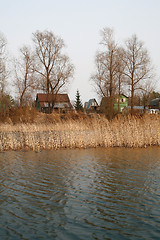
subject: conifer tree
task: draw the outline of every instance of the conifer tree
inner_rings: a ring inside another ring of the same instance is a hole
[[[77,90],[75,103],[74,108],[75,106],[76,111],[83,111],[83,106],[81,101],[80,96],[79,90]]]

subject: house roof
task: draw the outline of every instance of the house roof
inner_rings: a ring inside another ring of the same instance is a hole
[[[52,102],[53,98],[52,94],[45,94],[39,93],[38,92],[37,97],[40,103],[41,102]],[[68,95],[69,94],[57,94],[55,97],[55,101],[57,104],[57,102],[59,103],[62,102],[60,103],[65,102],[70,102]]]
[[[155,98],[157,99],[152,99],[149,104],[150,106],[154,106],[158,104],[159,104],[160,100],[160,98]]]
[[[144,110],[144,106],[133,106],[133,109],[140,110]],[[131,106],[126,106],[128,107],[124,107],[127,109],[131,109]],[[145,107],[145,109],[148,109],[148,107]]]
[[[41,106],[41,107],[45,107],[45,103],[51,102],[50,103],[54,100],[55,105],[53,106],[55,107],[59,106],[61,109],[62,105],[65,107],[72,107],[71,103],[70,102],[70,98],[69,100],[68,94],[58,94],[54,96],[52,94],[48,94],[38,93],[36,97],[36,100],[38,100]],[[55,100],[54,98],[55,96]]]
[[[98,104],[96,100],[97,99],[90,99],[87,106],[86,107],[88,110],[94,101],[95,101],[98,107]]]
[[[120,94],[120,96],[124,96],[124,97],[128,98],[125,94],[121,93],[123,94]]]

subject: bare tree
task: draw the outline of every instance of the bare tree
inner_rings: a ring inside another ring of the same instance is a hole
[[[1,32],[0,34],[0,56],[1,58],[3,54],[4,55],[7,42],[5,38]]]
[[[124,61],[125,67],[125,76],[126,76],[130,92],[131,92],[131,114],[133,114],[134,100],[134,96],[136,91],[142,89],[140,90],[145,89],[145,84],[152,76],[152,71],[151,62],[147,51],[144,47],[144,46],[143,42],[139,41],[136,35],[134,35],[126,41],[126,49]]]
[[[143,88],[141,88],[141,95],[142,103],[144,107],[144,113],[146,110],[146,108],[149,103],[149,99],[150,99],[152,93],[154,92],[155,88],[155,81],[154,83],[153,79],[150,79],[143,82]]]
[[[113,35],[113,30],[109,28],[104,28],[102,32],[101,30],[102,39],[101,43],[104,47],[104,51],[98,52],[96,55],[96,68],[97,72],[92,76],[92,80],[94,81],[95,87],[100,96],[106,97],[110,96],[111,98],[114,94],[115,90],[115,77],[117,69],[117,46],[114,40]]]
[[[94,73],[91,77],[91,79],[94,85],[96,92],[102,97],[108,97],[108,104],[110,116],[111,118],[113,114],[113,106],[114,96],[116,92],[117,89],[118,77],[117,75],[118,67],[120,68],[120,61],[118,61],[118,57],[117,59],[119,53],[117,44],[115,43],[113,30],[109,28],[104,28],[102,32],[101,31],[102,36],[102,40],[100,44],[102,44],[104,48],[104,50],[96,54],[96,58],[95,62],[96,66],[96,73]]]
[[[9,72],[8,73],[7,66],[7,54],[6,49],[7,41],[2,33],[0,33],[0,113],[2,117],[6,116],[8,110],[10,105],[10,96],[6,94],[7,90],[7,80]]]
[[[28,98],[32,93],[33,89],[35,89],[35,88],[37,84],[34,74],[34,56],[32,53],[30,48],[26,46],[23,46],[20,50],[20,56],[18,60],[15,60],[15,76],[16,76],[14,84],[16,87],[18,91],[19,95],[20,107],[22,107]]]
[[[5,90],[6,84],[7,86],[6,80],[7,76],[6,63],[6,48],[7,42],[4,36],[2,35],[4,34],[0,34],[0,89],[1,95],[3,95]]]
[[[124,59],[125,53],[124,49],[121,47],[119,47],[117,51],[117,75],[116,73],[117,80],[117,87],[118,103],[118,110],[120,113],[120,95],[122,94],[122,90],[126,89],[125,88],[126,83],[126,79],[124,74],[125,66],[123,59]]]
[[[73,70],[74,70],[73,66],[70,62],[69,57],[62,53],[64,47],[64,43],[62,39],[56,36],[51,32],[50,31],[46,31],[40,32],[41,31],[36,31],[33,35],[33,40],[35,45],[37,60],[37,64],[35,70],[39,75],[42,81],[42,87],[48,94],[52,92],[53,100],[53,104],[56,94],[66,86],[70,81],[70,80],[73,76]]]

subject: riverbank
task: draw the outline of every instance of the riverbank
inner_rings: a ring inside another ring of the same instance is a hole
[[[91,117],[80,118],[74,119],[69,118],[65,120],[62,119],[56,122],[36,123],[20,123],[16,124],[6,123],[0,125],[0,151],[13,150],[29,150],[38,151],[46,149],[75,148],[104,147],[135,147],[160,146],[160,117],[155,115],[155,116],[148,115],[141,117],[122,116],[115,118],[111,121],[108,121],[104,116],[94,115]]]

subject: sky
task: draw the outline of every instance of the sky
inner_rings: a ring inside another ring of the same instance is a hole
[[[98,99],[90,80],[91,74],[93,74],[95,70],[95,64],[94,62],[96,53],[100,46],[99,45],[101,38],[100,32],[103,28],[108,27],[113,28],[115,35],[115,39],[119,44],[123,44],[125,40],[136,34],[139,40],[143,41],[150,55],[150,57],[155,68],[157,84],[157,91],[160,91],[160,31],[159,27],[160,21],[160,0],[13,0],[0,0],[0,32],[2,32],[6,38],[8,43],[8,51],[11,56],[16,56],[19,50],[24,44],[33,45],[32,40],[32,34],[38,30],[42,31],[47,30],[51,31],[56,35],[61,37],[64,41],[66,46],[65,51],[68,56],[75,67],[75,72],[74,77],[68,89],[68,93],[71,100],[75,100],[76,91],[79,90],[83,104],[91,98],[96,98]]]

